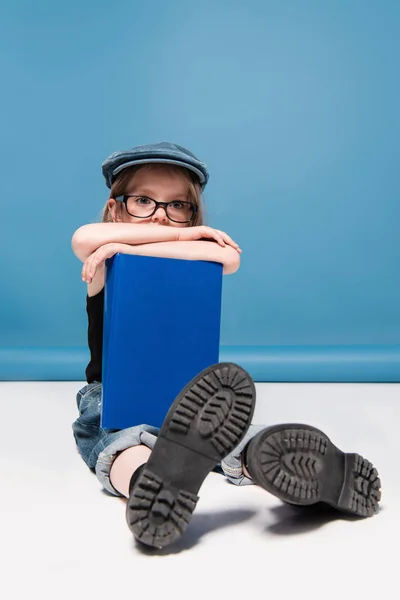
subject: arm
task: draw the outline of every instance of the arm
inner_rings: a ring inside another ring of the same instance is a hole
[[[145,224],[117,223],[96,223],[84,225],[75,232],[72,238],[72,248],[76,256],[84,262],[89,256],[101,246],[111,243],[134,244],[143,244],[159,242],[177,241],[179,232],[178,228],[163,226],[149,226]]]
[[[231,274],[237,271],[240,265],[240,256],[239,252],[230,246],[222,247],[215,243],[208,243],[204,241],[190,241],[188,242],[164,242],[152,244],[137,245],[133,246],[125,245],[117,251],[122,253],[129,254],[158,257],[217,262],[223,264],[223,274]]]
[[[72,239],[72,248],[77,257],[83,262],[102,246],[111,243],[119,243],[132,245],[151,244],[161,242],[191,241],[206,238],[215,241],[222,247],[229,245],[240,251],[239,246],[224,232],[207,226],[183,227],[157,226],[146,224],[124,223],[100,223],[84,225],[75,232]]]
[[[84,263],[82,270],[82,280],[88,283],[88,292],[89,296],[97,294],[104,286],[104,268],[105,260],[118,253],[190,260],[202,260],[216,262],[223,264],[223,274],[230,274],[236,272],[240,265],[240,255],[238,251],[229,246],[222,247],[215,243],[211,244],[200,241],[192,241],[190,242],[161,242],[153,244],[131,245],[116,243],[112,243],[104,245],[94,252]]]

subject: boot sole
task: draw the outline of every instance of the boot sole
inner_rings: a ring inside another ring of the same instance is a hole
[[[323,432],[308,425],[294,424],[286,424],[272,427],[261,433],[248,450],[247,463],[255,482],[285,502],[298,505],[309,505],[319,502],[324,502],[342,511],[365,517],[369,517],[376,513],[381,495],[380,489],[381,484],[377,471],[369,461],[357,454],[345,453],[338,449]]]
[[[249,428],[254,413],[256,392],[254,384],[248,373],[234,363],[220,363],[207,368],[198,375],[183,389],[169,409],[150,457],[132,490],[127,505],[126,516],[129,527],[139,541],[147,545],[161,548],[173,542],[185,531],[198,500],[197,493],[208,473],[240,443]]]

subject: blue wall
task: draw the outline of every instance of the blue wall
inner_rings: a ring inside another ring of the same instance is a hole
[[[116,0],[113,5],[103,0],[62,3],[47,1],[9,0],[0,7],[0,61],[2,77],[0,166],[2,176],[0,358],[0,378],[83,379],[86,356],[85,286],[80,279],[80,264],[69,247],[73,231],[82,224],[96,220],[108,194],[100,172],[101,161],[112,151],[151,141],[171,140],[189,147],[210,166],[211,176],[206,193],[210,224],[227,231],[243,248],[242,267],[236,275],[224,279],[222,334],[222,359],[239,358],[259,380],[400,380],[399,185],[399,102],[400,4],[394,0],[371,4],[361,0],[305,1],[147,2]]]

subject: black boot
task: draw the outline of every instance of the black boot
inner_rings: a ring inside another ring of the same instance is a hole
[[[167,414],[150,457],[138,477],[132,484],[126,512],[128,525],[139,541],[145,544],[161,548],[173,542],[185,531],[198,500],[197,493],[208,473],[239,444],[250,426],[255,406],[255,387],[250,375],[240,367],[231,363],[220,363],[205,369],[184,388],[175,400]]]
[[[380,489],[381,484],[377,471],[368,461],[357,454],[347,454],[338,449],[322,431],[308,425],[296,424],[283,424],[266,428],[257,434],[246,447],[244,458],[244,464],[255,483],[259,485],[282,500],[291,504],[304,506],[324,502],[340,510],[364,517],[371,517],[377,510],[381,496]]]

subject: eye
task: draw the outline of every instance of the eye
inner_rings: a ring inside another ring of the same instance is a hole
[[[175,201],[171,203],[171,207],[178,210],[183,209],[185,207],[185,203],[179,201]]]
[[[149,198],[145,197],[139,197],[134,201],[138,204],[143,205],[147,205],[151,203],[151,200]]]

